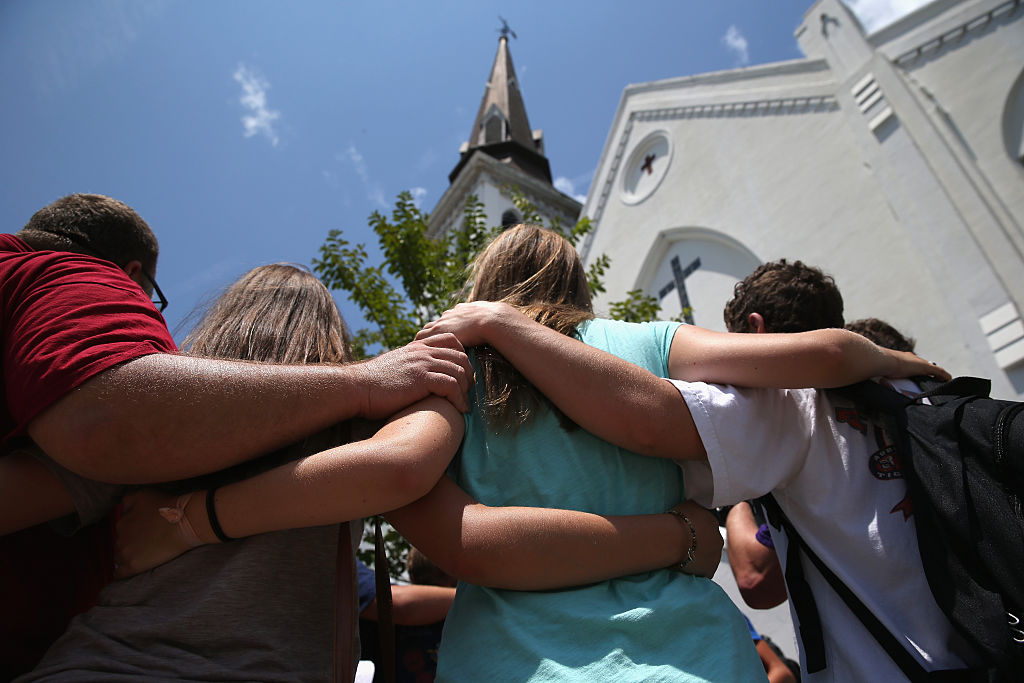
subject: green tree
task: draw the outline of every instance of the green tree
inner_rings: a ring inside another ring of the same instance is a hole
[[[407,344],[425,324],[465,298],[465,284],[472,259],[502,228],[487,226],[482,204],[473,196],[467,202],[461,227],[435,238],[427,236],[428,215],[417,207],[410,192],[399,193],[390,219],[376,210],[368,220],[377,238],[382,257],[381,264],[371,265],[365,245],[350,243],[339,229],[331,230],[313,262],[314,271],[329,289],[345,291],[370,326],[353,331],[353,344],[356,357],[362,358]],[[556,231],[575,245],[593,228],[589,218],[582,218],[569,229],[556,220],[546,225],[534,206],[516,189],[508,189],[508,193],[526,223],[542,225]],[[609,303],[609,313],[613,318],[636,322],[656,319],[660,309],[657,299],[633,289],[623,301]],[[409,544],[389,527],[385,539],[391,573],[395,577],[403,571]],[[601,254],[588,266],[587,279],[593,296],[604,292],[603,278],[610,264],[609,256]]]

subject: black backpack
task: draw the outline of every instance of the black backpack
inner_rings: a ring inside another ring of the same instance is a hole
[[[911,681],[959,680],[982,681],[1018,680],[1024,667],[1024,517],[1021,503],[1024,487],[1024,403],[989,398],[990,381],[963,376],[942,384],[927,380],[921,383],[926,390],[914,400],[874,382],[864,382],[830,392],[853,401],[859,408],[895,421],[891,433],[912,502],[920,552],[928,583],[937,603],[961,635],[976,648],[984,667],[967,671],[926,672],[856,597],[805,544],[770,494],[762,500],[770,522],[785,529],[790,545],[786,581],[799,621],[810,673],[826,666],[819,618],[796,553],[802,552],[819,570]],[[928,396],[930,405],[918,401]]]

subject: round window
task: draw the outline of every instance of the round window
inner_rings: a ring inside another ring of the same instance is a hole
[[[634,148],[625,167],[622,184],[622,200],[628,204],[634,204],[643,200],[653,193],[664,177],[671,161],[672,148],[668,135],[665,131],[656,131],[643,138]]]

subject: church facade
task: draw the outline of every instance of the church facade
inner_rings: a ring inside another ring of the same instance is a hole
[[[617,300],[634,288],[660,298],[664,317],[680,315],[705,328],[724,329],[721,312],[736,282],[763,262],[783,258],[814,264],[834,276],[844,296],[846,320],[877,316],[918,341],[917,352],[954,372],[993,378],[993,396],[1024,399],[1024,8],[1019,0],[937,0],[870,36],[839,0],[820,0],[810,7],[796,33],[804,59],[627,86],[622,95],[583,210],[596,226],[580,250],[586,261],[609,254],[605,301]]]

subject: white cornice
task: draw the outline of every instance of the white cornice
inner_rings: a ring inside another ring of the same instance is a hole
[[[1024,12],[1020,12],[1022,0],[1008,0],[995,6],[979,12],[969,19],[957,21],[953,27],[934,33],[907,49],[896,48],[897,56],[890,58],[894,64],[904,67],[913,65],[923,57],[930,57],[949,47],[961,43],[969,34],[990,28],[995,21],[1017,18],[1024,16]],[[890,41],[896,42],[897,37],[921,22],[925,9],[937,13],[956,3],[946,2],[927,6],[871,37],[871,41],[879,46]]]

